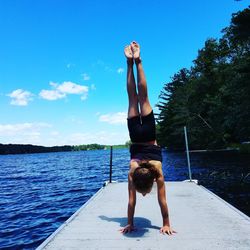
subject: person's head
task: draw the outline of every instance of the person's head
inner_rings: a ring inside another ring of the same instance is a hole
[[[134,186],[136,190],[144,195],[145,195],[151,191],[153,184],[154,180],[158,178],[159,177],[159,173],[153,164],[152,164],[147,161],[140,161],[139,163],[139,167],[138,167],[134,170],[133,177],[132,176]]]

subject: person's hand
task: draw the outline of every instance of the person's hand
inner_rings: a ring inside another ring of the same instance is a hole
[[[122,233],[129,233],[133,231],[136,231],[136,228],[132,225],[129,224],[127,225],[123,228],[122,227],[119,231]]]
[[[165,234],[172,235],[173,233],[177,233],[177,232],[173,230],[168,226],[163,226],[162,228],[161,226],[160,233]]]

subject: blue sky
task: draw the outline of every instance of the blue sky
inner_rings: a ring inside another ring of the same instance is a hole
[[[207,38],[220,38],[222,29],[230,24],[231,14],[248,7],[247,1],[222,0],[198,1],[141,0],[125,1],[110,0],[104,1],[98,0],[45,0],[41,1],[25,0],[0,0],[0,106],[1,110],[0,121],[0,143],[15,143],[45,145],[70,145],[96,143],[112,145],[125,143],[129,138],[126,125],[127,101],[126,86],[126,63],[123,51],[124,46],[135,39],[141,46],[141,54],[148,84],[149,95],[150,101],[156,112],[155,105],[158,101],[158,97],[163,86],[175,72],[184,67],[190,67],[197,54],[198,49],[202,48]]]

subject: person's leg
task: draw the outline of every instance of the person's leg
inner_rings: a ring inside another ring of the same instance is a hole
[[[131,118],[139,115],[138,98],[138,96],[136,90],[136,86],[133,68],[133,57],[132,53],[131,48],[130,46],[126,46],[124,50],[125,55],[127,58],[127,90],[129,102],[128,113],[128,118]]]
[[[147,85],[145,76],[144,71],[142,66],[142,62],[140,56],[140,49],[139,44],[135,43],[137,42],[132,42],[131,45],[132,50],[134,59],[136,65],[137,71],[137,83],[139,100],[141,115],[144,116],[148,115],[152,110],[152,108],[149,101],[147,90]]]

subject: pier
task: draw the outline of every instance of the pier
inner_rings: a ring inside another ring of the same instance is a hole
[[[127,183],[110,183],[103,187],[59,228],[36,249],[40,250],[51,249],[55,250],[60,249],[81,249],[85,250],[90,249],[137,249],[150,249],[154,250],[167,249],[181,249],[190,250],[199,249],[204,250],[216,249],[220,250],[225,249],[241,249],[250,250],[250,218],[234,207],[210,191],[194,182],[188,181],[182,182],[166,182],[167,199],[170,215],[171,226],[177,233],[171,236],[161,234],[159,230],[162,225],[162,219],[160,210],[157,199],[157,189],[155,183],[151,193],[144,197],[137,192],[137,202],[135,212],[134,223],[137,231],[125,234],[120,233],[119,229],[127,224],[127,204],[128,200]]]

